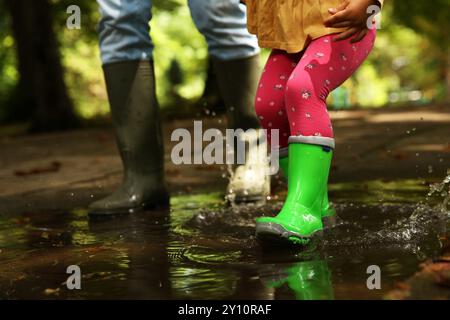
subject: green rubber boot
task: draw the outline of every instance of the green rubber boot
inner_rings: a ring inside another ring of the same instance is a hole
[[[90,205],[88,209],[90,217],[101,217],[121,214],[125,214],[152,208],[157,205],[166,205],[170,202],[164,179],[163,155],[164,156],[158,106],[156,99],[154,83],[154,71],[152,62],[147,60],[143,61],[129,61],[110,64],[104,66],[104,72],[117,144],[123,165],[124,173],[123,183],[113,194]]]
[[[283,174],[287,181],[288,177],[289,159],[288,155],[282,156],[280,154],[279,161],[279,166]]]
[[[322,221],[324,225],[324,228],[328,228],[334,226],[337,222],[336,211],[333,205],[329,201],[328,197],[328,193],[327,180],[324,185],[324,192],[323,190],[324,195],[322,207]],[[279,164],[281,170],[286,179],[288,179],[288,169],[289,161],[288,152],[283,152],[285,153],[280,153]]]
[[[261,217],[256,220],[256,234],[259,239],[265,240],[287,242],[294,244],[307,244],[313,235],[323,230],[322,215],[324,192],[324,184],[328,181],[328,177],[334,145],[334,139],[322,137],[291,137],[289,140],[289,164],[288,195],[281,211],[276,217]]]
[[[299,262],[283,270],[278,279],[268,279],[264,281],[265,285],[271,288],[278,288],[286,284],[294,293],[297,300],[334,300],[334,294],[331,279],[331,274],[326,262],[322,260],[314,260],[312,261]]]

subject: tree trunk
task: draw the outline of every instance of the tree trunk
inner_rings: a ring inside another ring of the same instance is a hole
[[[28,114],[28,120],[32,120],[32,131],[46,131],[61,130],[71,128],[78,124],[77,119],[73,111],[73,104],[67,92],[67,88],[64,81],[63,71],[58,44],[52,25],[51,9],[48,0],[7,0],[7,7],[11,16],[13,33],[15,38],[20,78],[17,89],[19,100],[22,104],[18,110]]]
[[[446,70],[445,81],[446,79],[445,102],[449,104],[450,104],[450,46],[447,50],[446,65]]]

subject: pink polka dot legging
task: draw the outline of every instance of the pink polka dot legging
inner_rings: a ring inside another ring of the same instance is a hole
[[[262,74],[256,96],[255,109],[263,128],[267,130],[267,138],[270,143],[270,129],[279,129],[279,148],[287,148],[289,136],[319,136],[333,138],[333,130],[327,110],[326,100],[330,92],[339,86],[352,75],[367,57],[373,47],[376,31],[372,29],[361,42],[351,44],[350,39],[342,41],[332,42],[333,35],[329,35],[313,40],[303,52],[294,54],[289,54],[284,51],[278,50],[272,51]]]

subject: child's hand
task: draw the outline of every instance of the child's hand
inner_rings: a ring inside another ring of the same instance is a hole
[[[367,8],[372,5],[376,5],[380,6],[380,2],[377,0],[347,0],[337,8],[330,8],[328,11],[332,16],[323,22],[326,27],[339,28],[343,28],[348,27],[348,29],[332,39],[334,41],[338,41],[347,39],[351,37],[356,36],[350,41],[353,43],[361,41],[369,31],[367,27],[367,22],[370,16],[367,12]]]

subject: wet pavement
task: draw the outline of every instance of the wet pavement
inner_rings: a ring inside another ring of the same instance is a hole
[[[274,181],[273,195],[266,205],[230,206],[223,201],[226,182],[226,168],[219,166],[175,166],[170,163],[170,142],[166,147],[166,172],[172,196],[170,208],[102,221],[89,221],[85,208],[90,202],[111,192],[121,179],[120,166],[111,132],[101,129],[47,135],[4,137],[0,141],[0,298],[79,299],[183,298],[196,299],[228,298],[245,299],[380,299],[416,273],[423,262],[438,258],[442,253],[442,243],[448,238],[449,222],[448,211],[439,207],[448,193],[445,188],[435,196],[427,197],[430,183],[443,181],[450,163],[450,119],[447,108],[385,111],[345,111],[332,113],[338,138],[338,145],[331,175],[330,196],[341,219],[340,223],[302,249],[271,248],[259,245],[254,236],[254,219],[258,216],[275,214],[281,207],[286,185],[278,180]],[[68,276],[65,269],[71,265],[79,265],[82,273],[82,290],[68,290],[65,283]],[[381,290],[367,289],[367,268],[373,264],[381,269]],[[192,122],[183,120],[166,124],[166,138],[173,128],[187,126]],[[219,126],[217,119],[206,119],[210,127]]]

